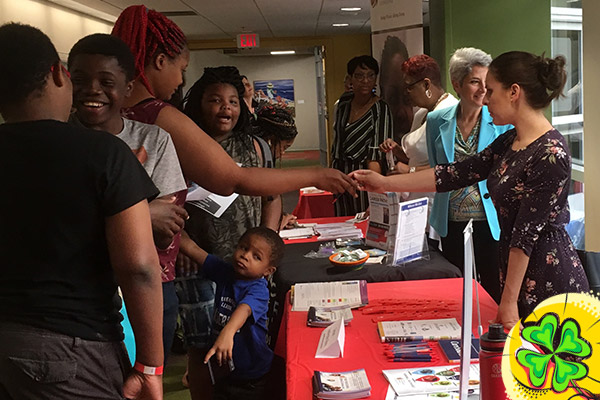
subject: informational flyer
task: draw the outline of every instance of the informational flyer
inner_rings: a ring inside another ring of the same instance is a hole
[[[405,369],[383,370],[382,372],[398,396],[413,395],[419,395],[435,393],[445,393],[458,391],[461,372],[461,366],[433,366],[429,367],[425,367]],[[470,364],[468,386],[471,391],[478,391],[480,382],[479,377],[479,364]]]
[[[394,238],[396,231],[396,227],[398,219],[399,199],[398,194],[393,192],[383,193],[378,193],[368,192],[370,216],[366,236],[366,245],[389,251],[394,244]]]
[[[428,214],[428,198],[427,197],[411,200],[400,203],[398,217],[397,228],[395,238],[394,255],[393,264],[396,265],[422,258],[426,250],[426,230]]]

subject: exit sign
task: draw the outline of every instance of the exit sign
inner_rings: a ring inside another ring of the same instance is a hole
[[[237,47],[240,48],[250,48],[259,47],[260,42],[259,35],[255,33],[245,33],[241,34],[237,34]]]

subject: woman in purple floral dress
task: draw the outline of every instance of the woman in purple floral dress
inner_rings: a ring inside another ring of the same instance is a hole
[[[589,286],[584,270],[565,228],[569,220],[568,195],[571,170],[571,158],[565,139],[545,118],[543,111],[562,91],[566,76],[564,69],[565,59],[561,56],[554,59],[539,57],[529,53],[516,51],[502,54],[491,63],[486,80],[486,103],[496,125],[512,124],[515,128],[498,137],[487,149],[467,159],[413,174],[386,177],[367,171],[356,171],[351,174],[365,191],[429,191],[434,187],[439,193],[467,186],[487,178],[489,191],[497,211],[501,229],[500,248],[501,282],[503,290],[496,321],[511,329],[520,317],[526,317],[541,301],[560,293],[589,291]]]

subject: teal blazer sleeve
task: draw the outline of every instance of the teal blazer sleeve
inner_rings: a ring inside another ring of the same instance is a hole
[[[429,162],[432,167],[436,165],[454,162],[454,145],[458,104],[449,108],[432,111],[427,118],[426,134]],[[450,193],[435,193],[430,219],[431,226],[443,237],[447,236],[448,228],[448,213]],[[492,119],[485,105],[482,112],[478,146],[478,151],[482,151],[500,135],[512,127],[511,125],[497,126],[492,123]],[[499,240],[500,229],[496,212],[488,192],[487,180],[481,180],[478,184],[489,227],[495,240]]]

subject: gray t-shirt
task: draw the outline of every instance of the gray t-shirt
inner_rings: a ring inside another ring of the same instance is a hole
[[[124,126],[122,131],[116,136],[125,142],[135,153],[155,185],[160,191],[159,197],[171,194],[187,188],[182,172],[174,145],[170,136],[166,131],[155,125],[151,125],[123,118]]]

